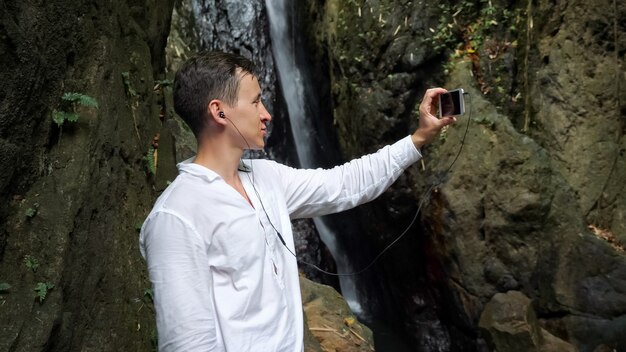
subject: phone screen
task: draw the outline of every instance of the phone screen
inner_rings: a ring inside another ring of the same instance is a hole
[[[464,112],[462,90],[456,90],[450,91],[439,96],[440,100],[440,108],[439,106],[440,117],[451,116],[455,116],[462,115]]]

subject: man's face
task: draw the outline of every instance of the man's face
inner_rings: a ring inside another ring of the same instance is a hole
[[[225,114],[236,129],[234,129],[233,139],[242,149],[262,149],[265,144],[264,138],[267,134],[267,125],[272,118],[264,106],[261,100],[261,90],[257,78],[252,74],[239,73],[240,80],[237,104],[231,107],[229,106],[225,108]],[[245,140],[241,139],[243,135]]]

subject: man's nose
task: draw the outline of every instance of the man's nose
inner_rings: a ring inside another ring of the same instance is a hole
[[[261,101],[261,106],[260,117],[262,121],[266,122],[270,122],[272,119],[272,117],[265,107],[263,103]]]

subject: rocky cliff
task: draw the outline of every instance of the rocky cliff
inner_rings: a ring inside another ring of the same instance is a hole
[[[417,351],[526,350],[521,343],[516,350],[500,344],[493,329],[477,327],[486,305],[497,292],[517,291],[530,298],[541,328],[585,352],[599,347],[626,349],[623,333],[626,307],[626,258],[624,254],[624,182],[624,133],[626,126],[623,61],[626,48],[625,6],[618,2],[526,2],[489,1],[429,3],[400,1],[328,1],[308,9],[314,19],[309,34],[317,44],[317,54],[329,62],[335,124],[346,159],[393,141],[416,125],[416,102],[426,86],[464,87],[470,96],[465,99],[470,111],[432,145],[424,149],[424,164],[411,170],[382,200],[361,209],[361,220],[369,226],[368,236],[375,243],[392,241],[410,214],[422,198],[427,197],[418,228],[392,254],[383,259],[385,287],[378,297],[393,296],[398,305],[378,314],[388,320],[402,317],[403,329],[415,343]],[[462,146],[462,154],[450,172],[445,172]],[[534,341],[533,348],[542,351],[542,341]],[[433,185],[433,193],[424,192]]]
[[[162,95],[153,87],[164,77],[165,57],[164,52],[174,1],[73,1],[3,1],[0,5],[0,55],[2,85],[0,89],[0,224],[0,280],[3,284],[0,312],[0,351],[78,350],[87,351],[148,350],[156,336],[144,263],[138,254],[137,229],[150,208],[155,194],[154,176],[146,157],[153,158],[155,137],[161,128]]]

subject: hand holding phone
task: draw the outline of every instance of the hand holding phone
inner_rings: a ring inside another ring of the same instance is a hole
[[[464,89],[458,88],[460,89],[451,90],[445,93],[439,95],[439,118],[451,116],[457,116],[465,114],[464,98],[463,100],[464,93]]]
[[[429,88],[425,93],[419,108],[419,125],[416,131],[412,135],[412,140],[416,148],[419,149],[424,145],[432,141],[441,130],[442,128],[455,122],[455,117],[449,117],[437,118],[437,109],[438,97],[448,92],[442,88]]]

